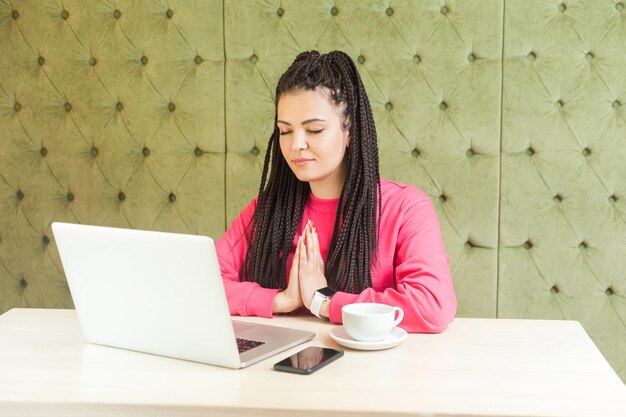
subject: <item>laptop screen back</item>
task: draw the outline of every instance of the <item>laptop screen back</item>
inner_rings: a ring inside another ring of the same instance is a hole
[[[84,335],[88,342],[235,368],[241,365],[213,241],[209,237],[60,223],[54,223],[52,227],[70,290]]]

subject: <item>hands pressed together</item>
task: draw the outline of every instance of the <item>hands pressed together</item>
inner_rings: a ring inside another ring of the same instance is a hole
[[[327,280],[324,274],[324,262],[322,258],[317,232],[313,223],[309,220],[306,225],[304,230],[298,241],[289,276],[287,289],[276,294],[273,305],[273,312],[278,313],[291,312],[303,306],[310,310],[310,304],[316,290],[327,286]],[[319,314],[328,317],[328,313],[329,301],[325,301]]]

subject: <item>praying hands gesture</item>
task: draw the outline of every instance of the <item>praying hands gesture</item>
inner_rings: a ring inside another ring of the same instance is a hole
[[[298,241],[289,276],[288,285],[286,289],[278,293],[274,299],[273,310],[275,313],[293,311],[302,306],[310,309],[310,304],[316,290],[327,286],[327,281],[324,272],[324,262],[321,255],[318,237],[315,227],[309,219],[303,232]],[[329,301],[325,301],[321,309],[320,314],[328,318]]]

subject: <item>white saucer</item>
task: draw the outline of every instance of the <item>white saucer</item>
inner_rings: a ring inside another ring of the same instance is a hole
[[[329,332],[330,337],[342,346],[353,349],[362,350],[377,350],[388,349],[396,346],[402,342],[408,335],[404,329],[398,327],[394,327],[389,335],[384,339],[380,341],[370,342],[356,341],[349,336],[343,326],[332,328]]]

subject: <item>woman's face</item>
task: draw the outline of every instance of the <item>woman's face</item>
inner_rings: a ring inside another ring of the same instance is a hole
[[[331,102],[330,93],[321,89],[291,92],[281,95],[277,108],[277,124],[280,131],[280,146],[282,154],[291,169],[300,181],[310,182],[312,194],[319,198],[339,198],[342,189],[346,173],[345,153],[349,144],[349,128],[344,126],[344,118],[340,115],[343,109]]]

